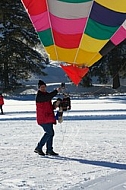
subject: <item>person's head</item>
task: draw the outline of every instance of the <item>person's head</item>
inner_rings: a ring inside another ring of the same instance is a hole
[[[38,86],[39,90],[42,92],[46,92],[46,83],[44,81],[40,80],[39,79]]]

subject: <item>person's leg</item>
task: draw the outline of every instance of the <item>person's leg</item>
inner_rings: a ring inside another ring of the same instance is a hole
[[[49,129],[48,134],[50,134],[50,135],[46,143],[46,149],[47,147],[46,151],[46,155],[58,156],[58,153],[54,152],[53,149],[53,141],[54,133],[53,124],[51,124],[49,128],[47,129]]]
[[[3,113],[3,105],[2,107],[2,115]]]
[[[0,105],[1,113],[2,114],[3,114],[3,110],[2,105]]]
[[[48,130],[49,137],[46,143],[46,150],[47,148],[46,152],[51,152],[53,149],[53,141],[54,133],[53,124],[50,124],[49,131]]]
[[[45,133],[38,144],[38,146],[36,148],[40,150],[42,150],[42,148],[45,144],[46,142],[47,144],[46,143],[47,147],[47,151],[48,149],[51,150],[53,149],[52,144],[53,146],[53,137],[54,135],[53,124],[43,124],[41,125],[43,129],[45,132]]]

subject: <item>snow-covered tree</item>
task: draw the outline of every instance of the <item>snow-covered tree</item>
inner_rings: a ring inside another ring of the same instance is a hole
[[[0,81],[3,82],[3,85],[6,89],[13,82],[18,83],[16,82],[20,79],[27,79],[31,76],[30,75],[32,72],[41,74],[45,74],[43,71],[47,56],[44,52],[44,50],[42,46],[43,51],[43,55],[38,52],[37,50],[37,46],[40,42],[36,33],[24,8],[20,0],[3,0],[5,1],[0,1],[0,61]]]

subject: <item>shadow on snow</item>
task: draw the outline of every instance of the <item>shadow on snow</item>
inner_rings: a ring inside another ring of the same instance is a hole
[[[98,166],[111,168],[115,169],[126,170],[126,164],[115,163],[104,161],[87,160],[78,158],[72,158],[61,156],[54,157],[52,156],[48,156],[49,159],[54,159],[68,161],[72,161],[79,162],[83,164],[86,164]],[[46,156],[45,157],[46,159]]]

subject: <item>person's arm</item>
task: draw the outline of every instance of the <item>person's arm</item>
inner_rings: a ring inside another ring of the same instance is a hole
[[[56,96],[59,90],[60,89],[57,89],[53,91],[49,93],[49,92],[45,93],[41,93],[39,90],[36,97],[36,102],[44,102],[52,100],[53,97]]]

